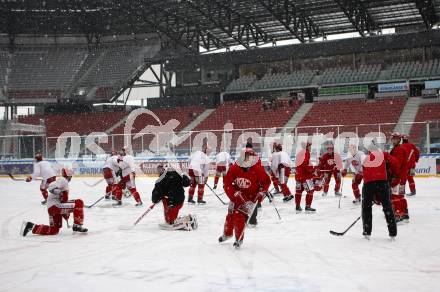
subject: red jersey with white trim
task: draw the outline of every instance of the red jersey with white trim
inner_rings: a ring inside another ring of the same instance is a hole
[[[322,170],[327,171],[331,171],[336,170],[334,169],[341,170],[342,168],[342,159],[339,154],[335,153],[324,153],[319,159],[319,169]]]
[[[408,143],[402,143],[401,146],[402,147],[406,150],[407,158],[407,166],[409,169],[414,168],[416,167],[416,163],[419,161],[420,153],[419,149],[412,143],[406,142]]]
[[[390,151],[390,155],[396,158],[399,164],[399,169],[397,173],[396,174],[401,180],[401,181],[405,179],[407,174],[407,164],[408,156],[405,148],[401,146],[400,144],[396,146]]]
[[[236,202],[237,198],[233,195],[238,191],[241,191],[243,198],[254,202],[257,196],[260,191],[267,192],[269,188],[271,181],[269,177],[260,163],[256,163],[246,171],[237,164],[232,165],[224,178],[224,189],[227,195],[231,201],[237,204],[242,202]]]
[[[295,162],[296,168],[295,177],[296,181],[303,182],[314,177],[314,168],[310,163],[310,152],[305,150],[301,150],[296,156]]]

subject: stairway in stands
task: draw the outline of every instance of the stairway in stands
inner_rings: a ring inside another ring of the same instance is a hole
[[[399,132],[405,134],[409,134],[411,131],[413,121],[414,122],[418,111],[420,106],[422,102],[422,98],[420,97],[412,97],[407,100],[406,104],[394,129],[394,132]]]

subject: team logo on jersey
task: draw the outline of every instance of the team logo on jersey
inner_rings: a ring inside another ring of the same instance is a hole
[[[251,185],[251,181],[245,178],[236,178],[235,181],[234,181],[237,186],[242,189],[246,189],[250,187]]]
[[[334,159],[328,159],[328,163],[327,161],[328,165],[334,165],[335,163]]]
[[[355,160],[352,160],[352,165],[354,166],[358,166],[359,165],[359,161]]]

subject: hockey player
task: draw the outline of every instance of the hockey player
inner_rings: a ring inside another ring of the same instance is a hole
[[[32,174],[26,178],[26,182],[30,182],[37,179],[39,177],[43,177],[40,186],[40,191],[44,199],[41,203],[42,205],[46,205],[48,194],[47,189],[50,183],[54,182],[56,179],[56,173],[49,162],[44,160],[42,154],[36,154],[35,159],[34,170]]]
[[[323,175],[324,181],[324,185],[323,190],[324,188],[323,196],[327,196],[330,182],[332,175],[334,176],[335,180],[335,186],[334,190],[335,192],[335,196],[340,196],[343,194],[340,192],[341,180],[341,175],[340,170],[342,167],[342,160],[339,154],[334,153],[334,146],[330,143],[327,147],[327,152],[322,155],[319,160],[319,164],[318,169]]]
[[[394,238],[397,234],[397,227],[390,197],[390,189],[388,181],[392,178],[386,172],[394,173],[398,172],[399,165],[397,160],[389,154],[374,147],[369,152],[362,165],[364,184],[362,190],[362,212],[363,234],[368,240],[372,230],[372,205],[373,201],[382,204],[383,210],[388,227],[389,237]]]
[[[282,145],[278,143],[274,144],[275,151],[272,156],[271,163],[271,170],[279,184],[281,188],[282,192],[284,196],[283,201],[287,202],[293,199],[294,197],[291,192],[287,184],[291,171],[291,160],[289,156],[286,152],[282,150]]]
[[[160,176],[158,180],[156,181],[155,186],[152,192],[152,202],[155,203],[162,201],[164,212],[165,223],[160,225],[162,229],[181,230],[193,230],[197,228],[196,216],[189,215],[182,217],[178,217],[179,211],[183,205],[185,198],[184,191],[184,187],[188,187],[190,184],[190,178],[185,174],[179,174],[175,169],[161,165],[158,165],[157,169]]]
[[[404,147],[400,144],[402,136],[400,133],[391,133],[391,142],[393,146],[389,154],[396,158],[399,164],[399,169],[397,173],[397,177],[391,181],[392,193],[392,202],[397,222],[408,221],[409,219],[407,202],[405,198],[405,188],[408,171],[408,155]]]
[[[314,187],[313,179],[316,173],[316,168],[311,165],[310,161],[310,157],[311,143],[307,142],[303,144],[303,149],[296,156],[295,162],[296,168],[295,178],[296,182],[296,195],[295,193],[296,212],[298,213],[302,212],[301,203],[302,192],[306,190],[306,203],[305,212],[314,212],[317,210],[311,207],[313,199]]]
[[[261,164],[259,158],[252,148],[245,148],[236,162],[229,170],[224,180],[224,189],[230,201],[224,227],[223,235],[219,237],[219,242],[223,242],[231,238],[234,233],[235,237],[234,247],[239,248],[243,241],[245,225],[249,217],[255,211],[257,203],[262,201],[267,194],[271,182],[269,177]]]
[[[353,202],[355,204],[360,204],[361,200],[361,196],[359,186],[362,181],[363,177],[362,168],[362,163],[365,158],[365,154],[361,151],[359,151],[357,145],[350,145],[349,148],[348,155],[345,161],[343,170],[341,171],[342,177],[346,177],[348,170],[353,169],[352,188],[355,199]]]
[[[216,155],[216,172],[214,180],[214,184],[213,189],[216,189],[217,187],[220,176],[224,178],[226,174],[228,169],[232,164],[233,162],[229,153],[224,151],[222,151]]]
[[[269,156],[268,159],[268,169],[269,173],[273,186],[274,190],[273,194],[281,194],[278,177],[277,179],[276,175],[277,174],[272,171],[272,163],[273,157],[276,153],[276,145],[279,143],[275,142],[272,145],[272,151]]]
[[[407,165],[408,171],[407,180],[409,184],[410,192],[407,196],[412,196],[416,195],[416,188],[414,179],[416,163],[418,163],[420,155],[420,151],[419,150],[414,144],[409,142],[409,139],[407,135],[403,135],[402,142],[401,146],[406,150],[407,156]]]
[[[191,181],[189,190],[188,203],[191,204],[195,204],[195,201],[193,199],[195,193],[196,187],[198,188],[197,197],[197,202],[200,206],[206,204],[206,201],[203,200],[204,190],[205,185],[207,182],[209,174],[209,168],[211,160],[208,156],[211,150],[210,150],[209,146],[205,146],[202,151],[197,151],[193,153],[190,157],[188,164],[189,174]]]
[[[74,172],[68,168],[62,168],[62,177],[60,177],[55,181],[49,184],[48,188],[49,192],[47,203],[49,218],[49,225],[37,225],[31,222],[23,222],[21,232],[22,236],[26,236],[31,230],[33,234],[44,235],[55,235],[59,233],[59,230],[62,226],[62,219],[63,217],[67,219],[69,214],[73,212],[74,220],[74,224],[72,228],[73,232],[80,232],[84,233],[89,231],[81,225],[83,225],[84,214],[83,210],[84,202],[80,199],[70,200],[68,199],[69,191],[69,187],[68,185]]]
[[[103,176],[107,183],[107,186],[105,191],[106,193],[105,197],[106,199],[115,198],[118,191],[118,187],[116,174],[120,171],[120,168],[118,162],[118,156],[116,151],[112,150],[109,157],[107,158],[103,167]]]
[[[121,154],[118,158],[117,161],[122,173],[122,177],[118,184],[118,186],[115,190],[115,198],[116,202],[112,205],[117,206],[122,206],[122,190],[126,188],[129,190],[136,202],[135,206],[138,207],[142,206],[142,202],[139,194],[136,188],[135,181],[135,165],[133,156],[128,153],[128,148],[124,147],[121,152]]]

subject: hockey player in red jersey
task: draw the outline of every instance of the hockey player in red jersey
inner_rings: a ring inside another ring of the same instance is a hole
[[[408,169],[407,180],[409,184],[410,192],[407,196],[412,196],[416,195],[416,187],[414,179],[416,163],[418,163],[420,155],[420,151],[419,150],[414,144],[409,142],[409,137],[405,134],[402,139],[402,143],[401,146],[406,150],[407,158],[407,167]]]
[[[118,156],[117,161],[122,173],[122,177],[118,184],[118,186],[115,190],[115,201],[114,206],[122,206],[122,190],[127,187],[136,202],[135,206],[138,207],[142,206],[142,201],[138,192],[136,188],[135,179],[136,174],[135,173],[135,164],[133,156],[128,153],[128,148],[124,147],[121,152],[121,156]]]
[[[334,146],[330,143],[327,147],[327,152],[322,155],[319,160],[319,167],[318,165],[319,172],[323,174],[324,180],[324,189],[323,196],[326,196],[328,194],[329,186],[332,175],[334,176],[335,180],[335,186],[334,190],[335,192],[335,196],[341,196],[340,188],[341,184],[341,174],[340,170],[342,169],[342,160],[339,154],[334,152]]]
[[[117,176],[118,171],[120,171],[120,168],[118,162],[118,156],[116,151],[112,150],[109,157],[107,158],[103,167],[103,176],[107,183],[107,186],[105,191],[106,193],[105,197],[106,199],[115,198],[118,191]]]
[[[296,181],[296,195],[295,193],[296,212],[298,213],[302,212],[301,203],[301,198],[304,191],[306,192],[306,203],[305,212],[314,212],[317,210],[311,207],[313,199],[314,188],[314,184],[313,180],[316,174],[316,168],[310,164],[310,157],[311,143],[307,142],[302,145],[304,149],[297,153],[295,161],[296,169],[295,177]]]
[[[259,158],[252,148],[245,148],[242,152],[236,163],[230,168],[224,180],[224,189],[230,201],[224,227],[223,235],[219,239],[219,243],[231,238],[234,233],[235,237],[234,247],[239,248],[243,241],[245,224],[256,208],[258,202],[261,202],[267,194],[271,181],[260,162]]]
[[[48,161],[44,160],[42,154],[35,154],[35,160],[34,169],[32,174],[26,178],[26,182],[30,182],[37,179],[39,177],[43,177],[40,186],[40,191],[44,199],[45,200],[41,202],[42,206],[46,204],[48,195],[47,189],[50,183],[56,180],[56,174],[50,163]]]
[[[50,184],[48,188],[49,192],[47,204],[49,219],[49,225],[37,225],[31,222],[23,222],[21,232],[22,236],[26,236],[31,230],[33,234],[44,235],[55,235],[59,233],[59,230],[62,226],[62,218],[68,218],[69,213],[73,213],[74,219],[74,223],[72,230],[76,232],[87,232],[88,230],[81,225],[83,225],[84,215],[83,208],[84,204],[81,199],[70,200],[68,199],[69,191],[69,187],[68,185],[73,175],[73,171],[68,168],[62,168],[62,177],[60,177],[55,181]]]
[[[287,202],[293,199],[295,197],[291,193],[290,189],[287,185],[288,181],[291,171],[291,161],[290,157],[287,153],[283,151],[281,143],[274,143],[275,152],[272,154],[271,165],[271,170],[276,180],[279,184],[281,188],[282,192],[284,196],[283,201]]]
[[[404,195],[405,193],[405,189],[406,181],[408,173],[408,155],[404,147],[400,144],[402,136],[400,133],[391,133],[391,142],[393,146],[389,154],[394,157],[398,161],[399,165],[398,173],[396,178],[391,181],[392,197],[392,201],[397,222],[408,221],[409,219],[407,202]]]

